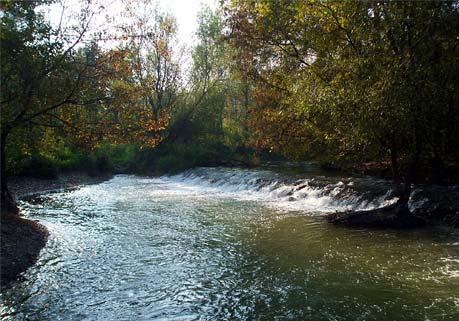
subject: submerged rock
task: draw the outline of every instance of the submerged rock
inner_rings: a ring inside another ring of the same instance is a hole
[[[404,206],[398,203],[396,203],[391,205],[384,207],[371,210],[351,211],[331,213],[327,216],[327,220],[331,223],[345,225],[351,227],[362,227],[385,228],[411,228],[423,226],[427,223],[425,220],[413,214]]]
[[[459,186],[452,186],[448,187],[432,187],[417,191],[412,196],[413,204],[412,212],[417,216],[425,218],[430,224],[437,224],[437,223],[455,227],[459,227]]]
[[[425,225],[443,225],[455,227],[459,227],[459,186],[453,186],[447,187],[441,186],[423,186],[414,191],[411,196],[407,207],[397,203],[384,207],[372,210],[350,211],[333,213],[326,216],[329,222],[348,226],[365,227],[400,228],[407,228]]]

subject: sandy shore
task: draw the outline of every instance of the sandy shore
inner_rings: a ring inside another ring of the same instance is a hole
[[[0,287],[6,287],[16,280],[20,278],[22,273],[24,272],[35,263],[40,251],[46,244],[48,236],[48,231],[46,227],[32,220],[25,219],[17,215],[8,213],[3,213],[0,217],[1,228],[0,271]],[[9,184],[10,191],[17,199],[27,195],[38,194],[47,191],[61,189],[74,188],[80,186],[99,183],[112,177],[107,175],[94,177],[81,172],[65,173],[54,179],[41,179],[30,177],[17,177],[10,179]]]

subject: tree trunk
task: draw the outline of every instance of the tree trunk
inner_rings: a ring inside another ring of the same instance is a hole
[[[400,171],[400,166],[398,160],[398,156],[397,152],[395,148],[391,148],[390,151],[391,163],[393,178],[398,197],[399,197],[398,204],[403,206],[403,207],[407,206],[411,192],[411,183],[405,178],[403,180]]]
[[[1,173],[0,177],[1,183],[1,214],[18,214],[19,210],[14,199],[10,193],[8,187],[7,182],[8,180],[6,168],[6,144],[8,135],[8,131],[4,130],[1,133],[0,142],[1,148],[0,153],[1,162],[0,160],[1,169]]]
[[[244,85],[243,91],[244,95],[244,107],[243,114],[244,112],[243,118],[244,116],[243,123],[243,136],[245,140],[248,136],[248,133],[249,131],[247,119],[249,104],[249,90],[250,90],[248,82],[246,81]]]

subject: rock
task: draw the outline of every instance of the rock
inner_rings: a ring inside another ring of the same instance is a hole
[[[299,191],[309,186],[309,184],[301,184],[303,185],[298,185],[300,186],[296,187],[296,191]]]
[[[355,211],[351,211],[332,213],[327,216],[327,220],[331,223],[343,225],[351,227],[389,228],[412,228],[426,225],[426,221],[414,215],[404,206],[398,203],[396,203],[385,207],[372,210]]]
[[[453,186],[445,188],[443,187],[434,186],[414,193],[411,198],[413,199],[415,205],[413,212],[417,217],[422,217],[430,223],[428,224],[443,224],[455,227],[459,227],[459,190]]]

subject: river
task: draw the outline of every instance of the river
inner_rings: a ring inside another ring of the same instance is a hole
[[[315,171],[291,172],[279,169],[198,168],[177,175],[152,178],[122,175],[100,184],[87,186],[74,190],[48,193],[22,200],[21,205],[26,217],[39,221],[50,230],[50,239],[40,254],[37,264],[26,272],[23,280],[4,290],[1,297],[3,320],[370,320],[459,320],[459,233],[439,228],[402,231],[386,230],[348,229],[331,225],[324,220],[324,214],[335,210],[375,208],[395,201],[388,182],[369,178],[347,177]]]

